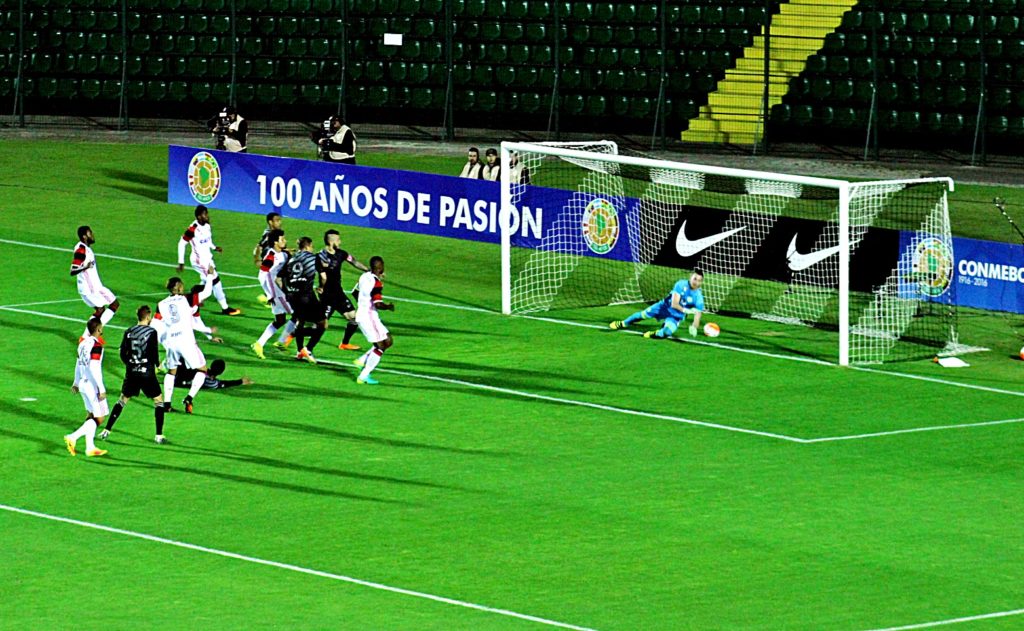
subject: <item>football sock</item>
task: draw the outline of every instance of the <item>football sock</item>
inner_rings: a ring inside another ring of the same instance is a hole
[[[349,321],[347,324],[342,343],[345,344],[349,344],[354,334],[358,331],[359,327],[355,321]]]
[[[172,397],[174,389],[175,375],[168,373],[164,375],[164,400],[168,405],[172,401]]]
[[[96,431],[98,427],[98,421],[94,419],[88,419],[85,423],[80,431],[84,430],[85,439],[87,452],[96,449],[95,440]]]
[[[214,278],[213,285],[213,295],[220,305],[222,309],[228,309],[229,307],[220,277],[218,275]]]
[[[163,404],[157,404],[154,409],[156,435],[163,435],[163,429],[165,416],[165,412]]]
[[[640,321],[638,320],[644,319],[643,311],[639,311],[629,316],[623,320],[624,325],[628,326],[635,322]]]
[[[360,379],[364,379],[368,377],[376,367],[379,364],[383,351],[377,348],[373,348],[364,355],[365,359],[365,365],[359,376]]]
[[[100,316],[100,320],[103,325],[105,325],[115,316],[115,311],[108,307],[107,307]]]
[[[309,342],[306,348],[310,353],[319,342],[325,332],[324,328],[317,327],[312,330]]]
[[[85,421],[77,430],[68,436],[72,441],[76,441],[80,438],[86,435],[89,427],[93,425],[93,420],[90,418]]]
[[[188,397],[193,399],[205,383],[207,373],[202,371],[197,371],[193,378]]]
[[[115,404],[106,422],[105,429],[111,430],[122,412],[124,408],[124,403],[119,399]]]
[[[277,328],[274,323],[269,323],[257,342],[260,346],[264,346],[270,339],[278,329]]]
[[[292,336],[296,328],[296,323],[294,320],[290,320],[281,329],[281,333],[279,336],[278,341],[283,344],[284,344],[289,336]]]
[[[296,329],[294,336],[297,344],[296,348],[301,351],[301,349],[305,348],[305,338],[312,333],[311,329],[305,326],[301,326]]]

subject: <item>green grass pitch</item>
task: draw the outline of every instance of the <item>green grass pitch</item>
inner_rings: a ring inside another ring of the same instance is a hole
[[[973,367],[953,372],[922,360],[860,371],[791,359],[832,340],[758,321],[722,318],[721,346],[656,342],[599,328],[628,313],[617,307],[548,313],[550,320],[500,317],[498,248],[490,245],[342,227],[343,245],[364,261],[378,253],[389,262],[385,294],[396,299],[397,311],[383,316],[396,341],[381,363],[378,388],[356,386],[336,321],[317,351],[324,364],[313,367],[271,350],[262,362],[247,350],[271,316],[258,302],[250,247],[263,229],[262,217],[213,210],[212,221],[229,298],[243,317],[206,316],[227,342],[203,345],[206,356],[226,359],[229,377],[250,376],[256,385],[197,396],[195,414],[167,417],[168,446],[154,445],[150,404],[131,402],[100,459],[70,458],[60,439],[84,418],[80,397],[70,394],[76,340],[87,312],[67,272],[77,224],[93,226],[102,278],[124,305],[107,332],[106,385],[114,399],[123,371],[114,351],[138,304],[158,301],[192,208],[166,205],[166,147],[6,140],[0,153],[0,207],[6,220],[0,249],[7,271],[0,286],[0,321],[4,334],[0,388],[0,629],[536,629],[562,626],[598,629],[870,629],[1018,611],[1024,606],[1023,424],[1006,421],[1024,416],[1019,317],[972,312],[962,318],[962,341],[993,350],[966,357]],[[1012,234],[985,201],[1000,194],[1019,209],[1019,190],[961,186],[952,199],[956,234],[1011,241]],[[454,170],[450,159],[382,152],[364,157],[365,164],[441,172]],[[1010,615],[961,623],[956,628],[1018,629],[1024,617]],[[321,235],[326,225],[286,219],[288,237]]]

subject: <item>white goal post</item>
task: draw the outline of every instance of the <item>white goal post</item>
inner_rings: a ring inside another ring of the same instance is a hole
[[[705,273],[704,292],[708,310],[753,317],[780,324],[809,326],[837,331],[839,340],[833,356],[839,364],[879,362],[907,356],[909,346],[948,348],[956,340],[956,325],[948,196],[954,185],[949,177],[861,182],[683,163],[622,154],[614,142],[598,141],[569,143],[501,143],[501,226],[502,312],[507,314],[656,301],[664,296],[683,270],[701,269]],[[524,206],[543,216],[541,238],[517,230],[516,220]]]

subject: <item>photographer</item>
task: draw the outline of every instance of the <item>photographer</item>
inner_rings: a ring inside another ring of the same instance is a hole
[[[311,140],[317,144],[319,157],[325,161],[349,164],[356,164],[355,154],[357,148],[355,135],[351,128],[342,122],[341,118],[337,116],[332,116],[323,122],[322,130],[314,131],[311,135]]]
[[[248,130],[248,122],[238,115],[234,106],[226,106],[216,115],[207,122],[208,129],[213,134],[217,141],[216,149],[234,152],[246,152],[246,138]]]

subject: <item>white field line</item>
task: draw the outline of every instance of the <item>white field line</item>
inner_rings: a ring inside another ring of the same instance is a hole
[[[805,443],[804,439],[773,433],[690,419],[669,415],[630,409],[583,401],[534,393],[456,379],[435,376],[388,368],[377,368],[376,372],[383,372],[418,379],[438,382],[512,395],[524,398],[594,409],[615,413],[669,421],[677,423],[691,425],[765,437],[796,443]],[[353,368],[351,364],[327,360],[317,360],[320,363],[348,368]]]
[[[246,562],[353,584],[374,589],[437,602],[444,604],[528,621],[548,626],[579,631],[595,631],[592,629],[503,609],[495,608],[469,602],[387,585],[348,576],[321,571],[294,565],[245,555],[138,532],[70,518],[53,515],[2,504],[0,510],[106,532]]]
[[[108,254],[104,253],[96,253],[96,258],[104,258],[165,267],[176,268],[177,264],[160,262]],[[63,252],[68,254],[72,253],[73,248],[69,247],[65,248],[4,239],[0,239],[0,243],[34,248],[53,251]],[[254,275],[245,275],[218,271],[218,274],[229,277],[252,279]],[[191,269],[190,265],[186,265],[186,269]]]
[[[47,313],[43,312],[12,307],[0,307],[0,310],[55,319],[74,322],[84,325],[87,320],[83,318],[78,318]],[[120,325],[108,324],[104,325],[104,329],[119,329],[124,330],[128,328]]]
[[[0,305],[0,308],[13,308],[33,306],[38,306],[78,302],[82,302],[81,298],[76,299],[71,298],[67,299],[22,303],[7,305]],[[167,294],[166,290],[161,292],[151,292],[139,294],[122,294],[125,297],[137,298],[155,296],[163,296]],[[245,289],[257,287],[262,287],[258,282],[253,284],[241,285],[229,287],[225,286],[225,291],[231,291],[239,289]]]
[[[611,410],[691,424],[765,436],[798,443],[824,442],[877,437],[888,435],[1011,423],[1014,419],[966,424],[910,428],[885,432],[805,439],[687,419],[631,410],[606,406]],[[864,367],[848,367],[857,371],[909,379],[949,386],[1020,397],[1024,397],[1024,392],[1007,390],[946,380],[932,377],[892,372]],[[772,353],[699,340],[676,338],[680,341],[732,351],[778,359],[838,368],[837,364],[816,359]],[[397,297],[393,297],[397,301],[449,309],[468,311],[493,315],[502,315],[496,311],[484,308]],[[537,316],[522,315],[516,317],[562,325],[602,330],[604,326]],[[0,243],[64,252],[68,249],[23,242],[0,239]],[[98,256],[147,264],[174,267],[173,264],[148,261],[134,258],[97,254]],[[0,306],[0,310],[5,310],[75,321],[79,320],[45,313]],[[569,403],[571,401],[530,393],[511,391],[525,397]],[[399,374],[443,382],[444,378],[381,369]],[[450,383],[500,391],[497,387],[452,380]],[[595,408],[600,405],[586,402],[572,402],[570,403]],[[249,278],[242,275],[223,273],[221,274]],[[640,332],[627,330],[630,334],[640,334]]]
[[[1024,614],[1024,609],[1019,609],[1015,610],[1011,610],[943,620],[894,627],[890,627],[870,630],[873,631],[905,631],[938,627],[968,622],[1014,616],[1020,615]]]
[[[860,434],[804,439],[803,443],[819,443],[861,439],[924,432],[1000,425],[1024,423],[1024,418],[1007,419],[979,422],[920,427],[903,429]]]

